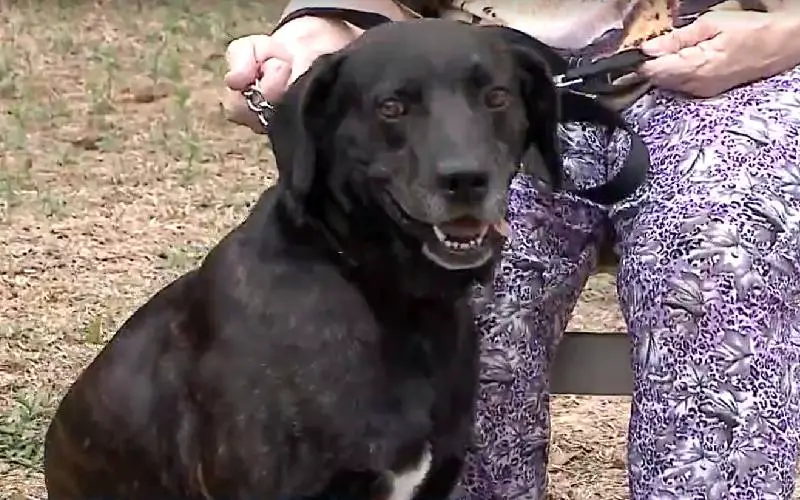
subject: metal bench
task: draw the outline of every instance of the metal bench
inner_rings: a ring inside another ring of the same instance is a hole
[[[631,370],[630,343],[626,332],[595,332],[567,331],[561,342],[551,369],[550,391],[554,394],[625,396],[631,395],[633,390],[633,378]],[[615,274],[619,260],[610,248],[605,248],[601,253],[599,271]]]

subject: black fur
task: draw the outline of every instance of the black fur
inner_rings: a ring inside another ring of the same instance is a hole
[[[433,466],[417,498],[445,499],[458,479],[471,434],[478,367],[478,338],[469,304],[473,284],[489,281],[503,239],[491,232],[489,260],[451,270],[421,252],[422,245],[435,245],[430,226],[467,218],[494,224],[504,217],[508,185],[529,142],[536,145],[545,163],[534,168],[561,174],[555,132],[558,106],[545,64],[527,52],[511,50],[496,32],[449,21],[427,20],[379,26],[339,53],[321,57],[289,91],[278,110],[271,134],[281,179],[265,192],[247,219],[220,242],[198,268],[161,290],[133,315],[73,385],[59,407],[46,437],[45,475],[50,500],[127,499],[376,499],[391,486],[386,472],[401,471],[417,459],[427,442],[432,446]],[[375,111],[386,98],[400,99],[407,111],[398,119],[387,119]],[[496,86],[507,89],[511,101],[495,110],[486,107],[486,90]],[[442,180],[467,178],[473,185],[442,184]]]

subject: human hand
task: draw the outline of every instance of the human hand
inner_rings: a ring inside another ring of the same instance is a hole
[[[265,132],[255,114],[248,109],[241,92],[255,83],[268,101],[274,102],[280,99],[288,86],[299,76],[306,71],[319,55],[337,51],[359,36],[362,31],[343,22],[308,16],[304,16],[288,22],[277,30],[272,36],[264,35],[252,35],[236,39],[229,44],[226,55],[229,69],[225,77],[225,82],[228,88],[224,103],[228,120],[249,127],[260,134]]]
[[[752,11],[710,11],[688,25],[643,43],[640,48],[647,54],[656,57],[641,66],[639,73],[647,77],[659,87],[682,92],[699,97],[712,97],[740,85],[781,73],[800,63],[800,39],[796,35],[800,20],[794,14],[756,12]]]

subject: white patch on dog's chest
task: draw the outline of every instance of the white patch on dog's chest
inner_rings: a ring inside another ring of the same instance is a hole
[[[426,445],[420,458],[416,466],[408,469],[400,473],[390,473],[390,477],[392,481],[392,491],[387,500],[412,500],[415,493],[426,477],[431,466],[432,458],[429,446]]]

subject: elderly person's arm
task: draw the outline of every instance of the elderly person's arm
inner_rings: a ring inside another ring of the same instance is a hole
[[[640,72],[660,87],[683,92],[697,97],[712,97],[735,87],[782,73],[800,64],[800,8],[785,8],[772,12],[738,11],[712,11],[700,17],[694,23],[642,44],[642,50],[657,58],[643,65]]]
[[[319,55],[336,51],[349,43],[363,31],[343,21],[307,15],[288,21],[271,35],[251,35],[234,40],[228,45],[227,56],[229,70],[225,77],[228,93],[225,100],[225,107],[230,121],[248,126],[259,133],[263,130],[255,115],[248,110],[240,92],[256,82],[266,98],[271,101],[279,100],[290,83],[306,70]],[[405,10],[392,0],[291,0],[284,10],[281,19],[301,9],[312,7],[343,8],[379,13],[394,20],[401,20],[408,16]]]

